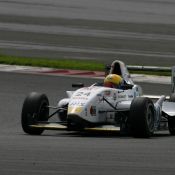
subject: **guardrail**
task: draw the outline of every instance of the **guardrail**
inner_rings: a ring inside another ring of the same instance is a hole
[[[159,71],[164,71],[171,72],[171,69],[173,68],[169,67],[163,67],[149,66],[133,66],[127,65],[128,70],[139,71],[139,70],[142,71],[156,71],[154,72]]]
[[[171,72],[172,68],[173,67],[164,67],[150,66],[140,66],[128,65],[126,66],[128,70],[135,71],[144,71],[159,72]],[[106,75],[109,73],[111,66],[112,65],[106,65],[105,67],[105,71]]]
[[[133,70],[140,71],[138,70],[145,71],[152,71],[152,72],[156,71],[154,72],[158,71],[161,72],[159,71],[164,72],[171,72],[171,85],[172,93],[175,93],[175,66],[171,67],[164,67],[148,66],[127,66],[128,70],[132,70],[135,71]]]

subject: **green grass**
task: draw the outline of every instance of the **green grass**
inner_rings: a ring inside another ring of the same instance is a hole
[[[37,58],[17,57],[13,56],[8,56],[0,55],[0,64],[18,65],[30,66],[45,67],[55,68],[62,69],[72,69],[87,70],[91,70],[104,71],[104,64],[101,63],[96,61],[87,61],[75,59],[74,60],[70,59],[55,59]]]
[[[20,57],[10,56],[0,55],[0,64],[19,65],[28,66],[41,67],[45,67],[63,69],[72,69],[83,70],[100,71],[104,71],[105,69],[105,65],[102,63],[98,61],[87,60],[69,59],[55,59],[37,58]],[[146,74],[151,75],[170,76],[171,74],[171,72],[162,71],[158,72],[142,71],[130,71],[130,73]]]

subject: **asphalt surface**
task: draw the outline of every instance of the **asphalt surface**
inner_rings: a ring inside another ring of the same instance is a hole
[[[175,38],[174,34],[175,28],[175,22],[174,18],[175,14],[175,2],[172,0],[164,0],[158,1],[152,0],[148,1],[144,0],[139,1],[121,0],[66,0],[68,1],[60,0],[59,1],[53,0],[31,0],[29,3],[24,0],[5,0],[0,2],[0,54],[7,54],[20,56],[45,57],[58,59],[63,58],[96,59],[106,63],[110,63],[116,59],[122,60],[127,64],[151,65],[162,66],[170,66],[175,65]]]
[[[95,59],[100,60],[105,63],[110,63],[116,59],[121,59],[127,64],[134,64],[164,66],[170,66],[175,65],[175,40],[174,36],[175,26],[174,15],[175,2],[172,0],[150,1],[109,0],[69,0],[65,1],[61,0],[57,1],[51,0],[31,0],[27,2],[23,0],[5,0],[0,2],[0,54],[8,54],[22,56],[46,57],[55,59],[64,58]],[[119,174],[123,175],[130,174],[174,175],[175,169],[175,164],[174,137],[170,136],[168,132],[161,132],[149,139],[137,139],[129,137],[123,137],[119,135],[112,136],[100,135],[83,135],[73,132],[69,133],[61,131],[45,131],[42,136],[31,136],[24,134],[21,128],[20,121],[21,110],[24,99],[29,92],[34,91],[42,92],[47,94],[52,105],[56,105],[59,99],[65,96],[65,91],[71,87],[71,82],[78,82],[83,81],[87,85],[94,83],[93,79],[86,79],[38,75],[10,73],[6,73],[0,72],[0,98],[1,102],[0,109],[0,175],[39,174],[61,174],[65,175],[100,174]],[[145,93],[154,95],[163,94],[169,94],[171,88],[170,85],[141,83]]]
[[[1,125],[0,130],[0,175],[7,175],[11,174],[16,175],[22,174],[29,175],[42,174],[83,175],[100,174],[104,175],[108,174],[135,175],[135,174],[150,175],[174,175],[175,169],[175,151],[174,147],[175,143],[175,137],[169,135],[168,131],[156,133],[155,136],[149,139],[138,139],[130,137],[124,137],[117,134],[115,135],[84,135],[74,132],[69,133],[61,131],[46,131],[40,136],[33,136],[27,135],[21,130],[20,120],[21,110],[24,99],[29,92],[34,91],[42,92],[47,94],[52,105],[56,105],[56,104],[60,98],[65,97],[65,90],[71,90],[71,82],[84,82],[86,86],[94,83],[95,79],[85,79],[75,78],[37,75],[0,72],[0,78],[1,82],[0,89],[0,98],[1,102],[0,109],[0,121]],[[146,94],[169,94],[170,85],[147,84],[142,84]]]

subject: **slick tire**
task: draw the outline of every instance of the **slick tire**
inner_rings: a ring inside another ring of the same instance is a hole
[[[137,97],[132,101],[130,109],[130,119],[129,117],[131,128],[131,133],[134,137],[138,137],[147,138],[153,135],[154,131],[154,120],[155,116],[154,109],[154,105],[151,99],[144,97]]]
[[[33,92],[29,94],[24,101],[22,109],[21,119],[21,123],[23,131],[26,133],[33,135],[39,135],[45,130],[40,128],[34,128],[30,126],[34,124],[35,124],[39,121],[46,121],[48,120],[49,112],[49,108],[46,106],[49,106],[49,101],[46,95],[45,94],[41,94],[34,92]]]

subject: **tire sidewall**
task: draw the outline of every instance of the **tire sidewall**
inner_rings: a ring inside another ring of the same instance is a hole
[[[33,92],[29,94],[24,101],[22,110],[21,121],[22,127],[24,131],[25,132],[31,134],[41,134],[43,131],[43,129],[33,128],[30,127],[30,125],[34,124],[38,121],[46,121],[48,120],[49,110],[50,109],[46,108],[44,110],[44,106],[48,106],[49,104],[49,102],[47,97],[45,94],[41,94],[34,92]]]
[[[149,98],[143,97],[137,97],[132,101],[130,111],[130,115],[131,133],[132,133],[134,137],[150,137],[154,132],[154,123],[155,117],[154,106],[153,102]]]
[[[171,135],[175,135],[175,117],[174,116],[170,117],[172,116],[168,116],[168,128]],[[170,100],[168,101],[172,102],[175,102],[175,93],[174,93],[170,95]]]

